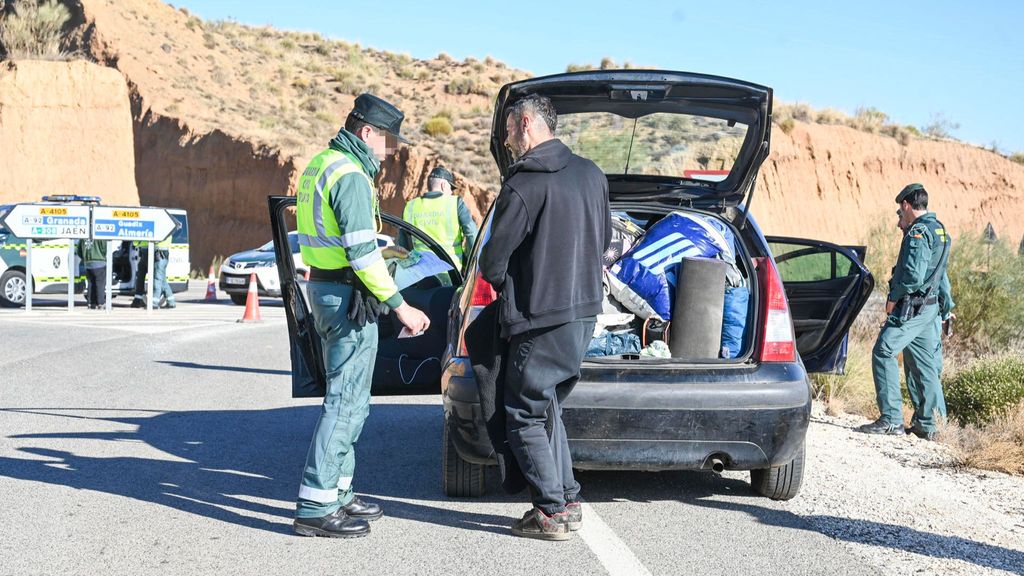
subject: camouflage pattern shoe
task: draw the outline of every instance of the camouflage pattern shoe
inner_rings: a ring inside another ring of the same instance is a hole
[[[538,508],[533,508],[524,515],[522,519],[514,523],[511,529],[512,534],[521,537],[555,541],[567,540],[571,538],[572,534],[569,529],[567,518],[568,512],[562,512],[550,517]]]

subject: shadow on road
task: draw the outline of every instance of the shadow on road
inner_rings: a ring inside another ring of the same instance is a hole
[[[248,367],[202,364],[191,362],[173,361],[159,360],[155,362],[178,368],[221,371],[247,373],[291,376],[292,370],[261,369]]]
[[[142,416],[134,409],[130,417],[117,410],[52,408],[4,409],[0,412],[87,420],[128,425],[136,430],[26,434],[13,436],[27,458],[0,457],[0,476],[108,493],[168,507],[216,520],[274,532],[289,533],[294,501],[306,453],[320,407],[307,405],[264,410],[160,412]],[[656,502],[670,500],[708,508],[748,514],[762,524],[815,531],[840,540],[890,548],[938,558],[954,559],[1024,575],[1024,553],[957,537],[937,535],[901,526],[833,516],[800,516],[786,510],[762,506],[747,482],[702,472],[578,472],[588,502]],[[384,504],[388,516],[439,525],[505,534],[511,517],[453,510],[440,485],[442,406],[435,404],[375,404],[357,446],[356,490]],[[51,441],[80,439],[143,442],[175,459],[84,455],[53,448]],[[525,503],[525,494],[511,496],[492,492],[485,497],[492,501]],[[230,367],[185,364],[186,368],[234,370]],[[30,439],[43,441],[40,446],[25,446]]]
[[[1002,570],[1015,574],[1024,574],[1024,552],[978,542],[959,537],[934,534],[903,526],[827,515],[800,516],[784,510],[775,510],[751,504],[706,500],[693,500],[692,504],[717,510],[742,512],[750,515],[763,525],[793,527],[820,532],[835,539],[880,547],[889,548],[940,559],[960,560],[977,566]],[[815,526],[828,526],[827,532]]]

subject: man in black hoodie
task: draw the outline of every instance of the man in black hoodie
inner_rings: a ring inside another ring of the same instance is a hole
[[[578,485],[573,476],[567,439],[561,419],[561,405],[579,377],[582,359],[593,334],[596,315],[603,309],[602,256],[612,237],[607,178],[593,162],[573,154],[554,134],[558,118],[550,99],[533,94],[512,104],[506,122],[506,145],[516,159],[497,199],[489,239],[482,252],[480,269],[484,278],[500,292],[499,322],[502,336],[510,340],[504,397],[507,420],[508,442],[528,482],[534,507],[511,528],[515,535],[550,540],[566,540],[582,522]],[[550,437],[544,425],[550,417]]]

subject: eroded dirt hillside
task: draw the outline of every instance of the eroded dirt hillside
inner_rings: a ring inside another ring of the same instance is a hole
[[[955,235],[980,231],[990,221],[1000,236],[1016,244],[1024,234],[1024,167],[992,152],[960,143],[913,139],[905,147],[892,138],[858,131],[844,126],[829,126],[798,122],[788,136],[776,127],[772,136],[772,153],[761,169],[758,188],[751,205],[752,211],[765,233],[832,240],[846,243],[863,242],[871,228],[880,224],[894,227],[896,222],[894,198],[901,188],[910,182],[922,182],[930,192],[932,208]]]
[[[39,201],[43,195],[72,194],[100,196],[106,204],[136,205],[140,202],[135,182],[135,157],[133,152],[132,119],[125,77],[116,70],[81,61],[69,62],[0,62],[0,203]]]

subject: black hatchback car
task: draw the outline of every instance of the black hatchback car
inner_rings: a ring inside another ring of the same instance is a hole
[[[873,288],[874,280],[863,264],[863,249],[813,240],[764,236],[748,212],[759,166],[769,153],[772,89],[728,78],[678,72],[630,70],[569,73],[521,81],[504,86],[498,94],[492,129],[491,151],[504,178],[511,159],[504,144],[506,106],[529,93],[549,96],[558,112],[558,137],[578,154],[594,161],[607,174],[613,217],[646,230],[670,213],[681,212],[709,219],[735,237],[735,267],[749,293],[742,347],[736,357],[693,360],[622,355],[586,358],[576,388],[565,403],[563,416],[575,467],[594,470],[750,470],[753,489],[774,499],[790,499],[799,491],[805,463],[805,439],[811,407],[810,372],[838,372],[845,366],[847,331]],[[384,318],[372,392],[380,394],[441,392],[445,413],[442,471],[443,490],[450,496],[479,496],[485,491],[485,467],[496,463],[480,406],[480,395],[462,338],[468,324],[496,295],[478,273],[477,258],[489,235],[489,213],[462,276],[452,270],[447,280],[424,281],[403,291],[405,298],[431,315],[431,328],[424,337],[397,340],[397,320]],[[277,255],[293,346],[293,391],[296,396],[322,395],[324,376],[319,349],[299,283],[293,280],[290,257]],[[275,237],[284,245],[286,207],[294,204],[294,198],[270,198]],[[425,239],[421,231],[388,215],[388,223]],[[440,247],[431,245],[440,258],[447,259]]]

